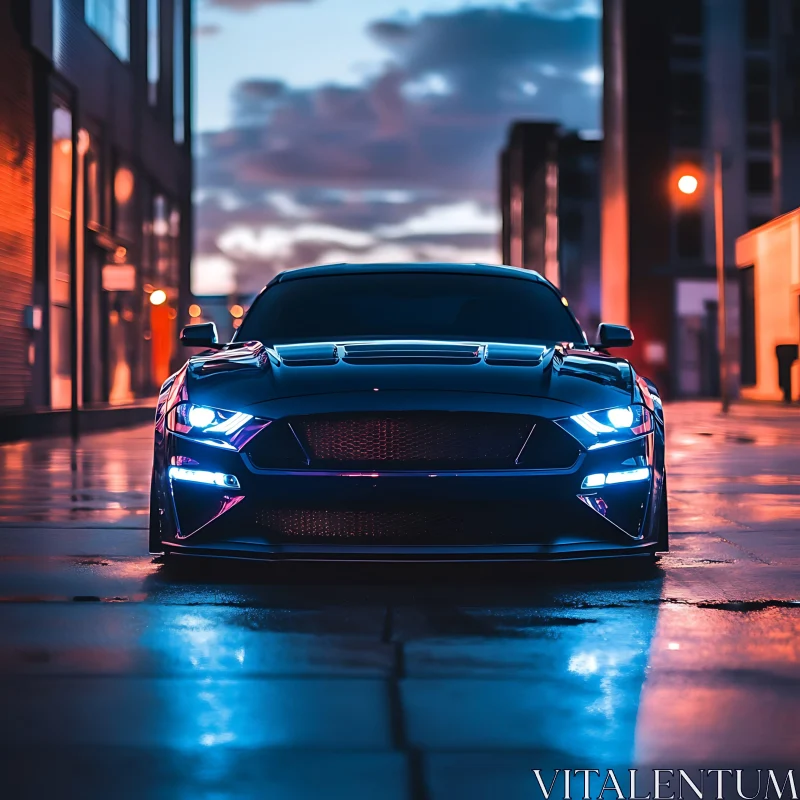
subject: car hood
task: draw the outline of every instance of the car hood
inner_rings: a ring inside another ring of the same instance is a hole
[[[602,408],[631,402],[634,382],[629,362],[586,350],[571,350],[561,346],[406,340],[400,341],[303,343],[268,347],[258,342],[248,342],[191,358],[187,364],[186,385],[191,402],[223,408],[245,409],[268,401],[344,393],[391,392],[488,394],[543,398],[586,408]]]

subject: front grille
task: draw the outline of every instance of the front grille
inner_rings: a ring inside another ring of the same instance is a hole
[[[490,543],[502,532],[503,537],[524,538],[525,534],[506,517],[500,522],[497,513],[479,512],[451,512],[434,509],[384,510],[274,509],[265,509],[256,514],[255,525],[269,531],[270,540],[279,543],[320,543],[396,545],[424,544],[428,545],[479,542]]]
[[[246,450],[255,467],[263,469],[318,469],[368,471],[417,470],[440,470],[567,469],[574,464],[579,454],[577,443],[554,423],[540,418],[517,414],[461,412],[400,412],[388,413],[312,415],[275,421],[255,438]]]
[[[512,468],[533,426],[533,420],[528,416],[484,413],[430,412],[398,414],[331,415],[299,418],[294,427],[306,448],[311,464],[323,466],[344,467],[421,469],[440,468]]]

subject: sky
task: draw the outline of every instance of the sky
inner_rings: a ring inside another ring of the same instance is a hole
[[[602,82],[600,51],[600,0],[195,0],[196,250],[193,263],[193,292],[198,295],[253,294],[281,270],[317,263],[421,260],[499,263],[498,159],[511,122],[521,120],[555,121],[590,138],[598,136]]]

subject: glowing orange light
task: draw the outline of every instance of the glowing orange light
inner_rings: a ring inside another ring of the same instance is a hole
[[[202,310],[200,306],[196,304],[190,304],[188,311],[190,317],[195,318],[200,317],[202,313]]]
[[[127,203],[132,197],[134,186],[134,177],[132,171],[126,167],[121,167],[116,173],[114,183],[114,195],[117,202],[121,204]]]
[[[155,287],[151,284],[147,283],[143,285],[143,291],[148,294],[152,293],[155,289]]]
[[[158,306],[163,304],[168,299],[166,294],[163,290],[159,289],[154,291],[150,295],[150,301],[152,305]]]
[[[681,193],[688,195],[694,194],[697,191],[699,184],[697,177],[689,174],[684,174],[678,180],[678,188]]]
[[[238,329],[241,325],[243,320],[239,319],[234,319],[233,323],[233,327],[234,329]]]
[[[238,304],[234,304],[230,309],[230,313],[234,318],[238,319],[242,317],[244,313],[244,310],[242,306]]]
[[[91,138],[89,133],[84,129],[79,129],[77,140],[78,146],[78,151],[81,156],[84,156],[89,150],[91,143]]]

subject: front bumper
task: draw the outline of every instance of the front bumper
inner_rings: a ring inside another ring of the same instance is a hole
[[[164,550],[197,555],[286,560],[410,560],[414,561],[537,560],[610,557],[652,553],[656,549],[658,508],[663,477],[663,445],[657,432],[628,443],[581,454],[572,468],[554,471],[523,470],[476,472],[392,472],[380,473],[297,470],[258,470],[243,453],[220,450],[167,433],[165,460],[157,474]],[[649,467],[650,479],[591,490],[580,488],[585,475],[629,468],[632,461]],[[240,489],[194,484],[169,478],[170,464],[236,475]]]

